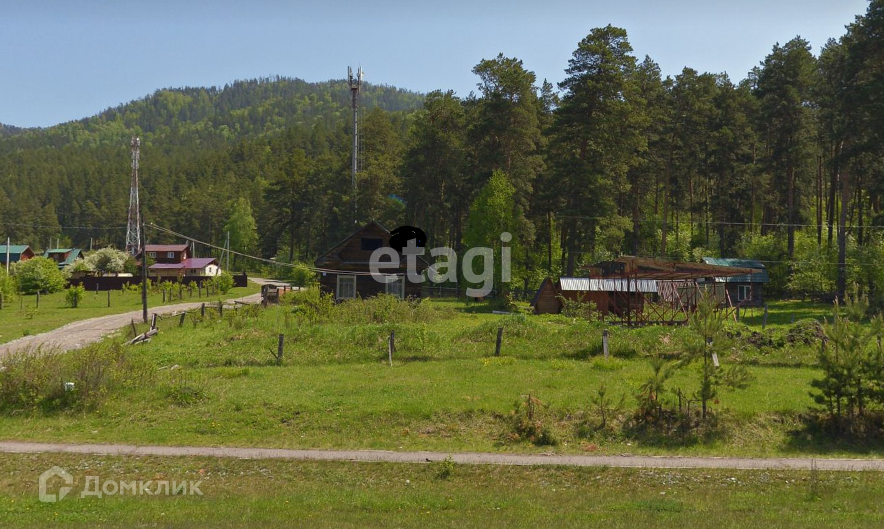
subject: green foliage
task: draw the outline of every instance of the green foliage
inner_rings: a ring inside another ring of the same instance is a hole
[[[38,292],[47,293],[52,293],[60,291],[66,287],[66,279],[64,273],[58,269],[57,263],[49,258],[41,257],[37,257],[24,261],[13,264],[12,273],[16,278],[20,290],[27,294],[34,294]]]
[[[23,411],[40,410],[47,412],[94,409],[100,407],[114,390],[150,384],[154,370],[141,360],[131,356],[123,346],[117,343],[103,343],[61,354],[51,351],[17,351],[3,358],[0,365],[0,411],[11,414],[17,414]]]
[[[66,305],[72,308],[77,308],[85,295],[86,291],[85,287],[82,285],[72,285],[65,290],[65,299]]]
[[[870,404],[884,404],[884,352],[880,343],[884,335],[884,318],[880,315],[873,318],[868,326],[861,324],[869,309],[868,297],[856,291],[846,298],[843,308],[836,302],[833,310],[832,321],[823,325],[825,337],[819,347],[818,363],[824,375],[810,382],[815,391],[811,394],[816,403],[825,407],[832,425],[839,434],[846,428],[853,432],[856,425],[861,424],[857,420],[865,415]]]
[[[590,301],[585,302],[580,299],[573,299],[567,298],[559,294],[557,297],[562,304],[562,308],[561,315],[572,318],[580,318],[588,320],[598,319],[598,315],[597,308],[594,302]]]
[[[0,293],[2,293],[5,299],[8,300],[18,291],[17,283],[14,277],[6,273],[5,267],[0,267]]]
[[[125,270],[127,262],[130,257],[124,252],[111,247],[106,247],[95,251],[89,254],[83,261],[83,265],[88,270],[97,272],[101,275],[115,273],[121,273]]]
[[[223,271],[218,275],[213,278],[215,284],[222,295],[226,295],[234,286],[234,280],[231,274],[227,271]]]
[[[550,446],[557,445],[558,441],[548,423],[549,419],[548,406],[535,397],[528,394],[522,399],[516,401],[510,415],[510,425],[511,429],[507,437],[512,441],[527,441],[538,446]]]

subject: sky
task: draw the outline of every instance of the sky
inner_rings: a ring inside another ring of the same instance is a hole
[[[480,60],[501,54],[522,59],[526,68],[555,84],[561,81],[571,53],[592,28],[613,24],[626,29],[638,59],[648,55],[660,64],[663,75],[675,75],[687,66],[702,72],[726,72],[738,82],[778,44],[800,35],[811,43],[815,55],[829,38],[842,36],[845,26],[867,10],[867,0],[585,0],[581,1],[385,0],[213,0],[0,0],[0,123],[22,127],[44,127],[97,114],[105,109],[143,97],[161,88],[191,86],[220,86],[236,80],[279,75],[313,81],[345,78],[348,66],[363,66],[367,82],[391,85],[421,92],[450,88],[463,97],[476,89],[477,77],[470,71]]]

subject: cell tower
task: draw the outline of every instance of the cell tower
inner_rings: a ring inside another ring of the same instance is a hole
[[[360,66],[354,78],[352,67],[348,67],[348,80],[352,97],[353,125],[352,170],[351,174],[352,186],[353,214],[354,225],[358,223],[357,210],[357,183],[356,176],[359,169],[358,165],[359,155],[358,122],[358,103],[359,95],[363,79],[363,72]]]
[[[139,194],[139,179],[138,175],[140,151],[140,138],[134,136],[131,141],[131,162],[132,170],[127,230],[125,248],[126,253],[133,256],[137,254],[141,249],[141,220]]]

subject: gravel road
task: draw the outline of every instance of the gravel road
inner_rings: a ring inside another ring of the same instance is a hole
[[[139,323],[142,319],[142,310],[76,321],[48,332],[20,338],[4,344],[0,344],[0,358],[12,352],[22,350],[49,349],[59,352],[77,349],[100,340],[117,330],[130,325],[132,319]],[[162,315],[201,307],[202,301],[157,307],[149,310],[149,315],[155,313]],[[235,300],[252,304],[260,301],[260,294],[253,294]],[[258,284],[272,283],[274,282],[259,278],[250,278],[249,280]],[[234,300],[226,300],[225,303],[233,303]]]
[[[706,457],[612,455],[533,455],[486,453],[452,453],[421,451],[407,452],[368,450],[312,450],[222,447],[174,446],[144,446],[113,444],[70,444],[0,441],[0,453],[65,453],[91,455],[136,456],[194,456],[243,459],[276,459],[314,461],[344,461],[410,463],[425,463],[441,461],[449,457],[457,464],[476,464],[524,466],[617,467],[623,468],[722,469],[807,470],[814,468],[825,471],[884,471],[884,459],[839,459]]]

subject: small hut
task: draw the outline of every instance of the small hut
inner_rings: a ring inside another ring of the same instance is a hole
[[[705,264],[734,268],[752,269],[752,273],[729,276],[716,276],[711,280],[718,284],[723,284],[729,298],[733,305],[738,305],[742,307],[760,307],[764,305],[764,299],[763,295],[764,285],[770,282],[769,274],[764,264],[759,261],[751,259],[719,258],[703,257],[703,261]]]

